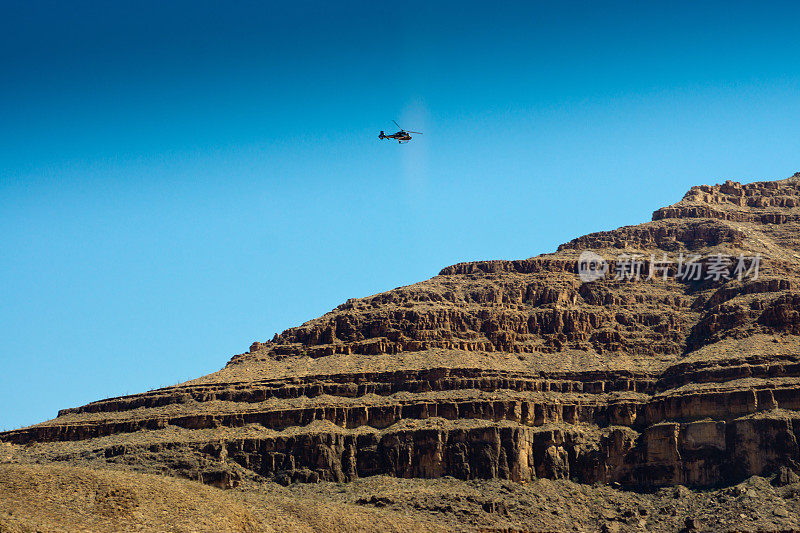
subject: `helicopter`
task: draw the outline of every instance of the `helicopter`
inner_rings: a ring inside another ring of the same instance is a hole
[[[402,129],[397,122],[393,120],[394,124],[401,130],[393,134],[387,135],[381,130],[378,137],[380,139],[396,139],[399,143],[409,142],[412,138],[410,134],[412,133],[417,134],[422,134],[422,132],[408,131]]]

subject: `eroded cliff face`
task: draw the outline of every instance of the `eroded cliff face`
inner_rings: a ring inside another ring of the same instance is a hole
[[[242,477],[283,482],[348,481],[377,474],[410,477],[498,478],[524,482],[537,478],[567,478],[587,483],[612,482],[641,487],[678,484],[702,486],[725,485],[755,474],[790,482],[800,473],[800,235],[800,174],[778,181],[693,187],[679,203],[655,211],[652,222],[583,236],[561,246],[557,252],[519,261],[484,261],[452,265],[430,280],[365,298],[351,299],[323,316],[251,346],[249,352],[234,356],[221,371],[180,385],[63,410],[55,420],[0,435],[3,441],[24,445],[29,458],[124,463],[147,471],[174,472],[220,486],[233,486]],[[579,275],[579,256],[588,249],[608,260],[609,276],[587,283]],[[685,261],[694,256],[708,273],[716,256],[732,259],[722,276],[680,277]],[[632,257],[638,264],[640,279],[616,279],[613,272]],[[759,258],[758,273],[734,271],[736,258]]]

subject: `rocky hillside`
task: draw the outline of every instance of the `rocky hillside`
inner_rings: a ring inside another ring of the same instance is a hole
[[[786,180],[693,187],[679,203],[655,211],[651,222],[583,236],[561,246],[557,252],[517,261],[481,261],[448,266],[432,279],[365,298],[351,299],[323,316],[287,330],[233,357],[221,371],[175,386],[62,410],[54,420],[0,435],[11,446],[8,458],[18,461],[77,461],[97,465],[124,465],[143,472],[177,474],[222,487],[269,480],[283,483],[329,481],[346,482],[380,474],[406,478],[500,479],[526,483],[538,477],[646,488],[680,484],[699,487],[733,485],[752,475],[773,476],[777,483],[796,483],[800,457],[800,173]],[[584,282],[582,253],[589,250],[606,260],[606,276]]]

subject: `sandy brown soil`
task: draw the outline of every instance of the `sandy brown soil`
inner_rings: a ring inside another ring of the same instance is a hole
[[[293,531],[304,532],[399,531],[678,531],[688,526],[697,531],[794,531],[800,528],[800,483],[774,488],[766,479],[754,477],[734,486],[702,492],[679,486],[642,494],[608,486],[593,486],[565,481],[540,480],[527,484],[495,480],[462,481],[449,478],[433,480],[407,479],[379,476],[350,483],[297,484],[286,487],[271,483],[248,483],[228,491],[181,479],[118,471],[65,466],[0,464],[0,532],[102,531],[251,532]]]

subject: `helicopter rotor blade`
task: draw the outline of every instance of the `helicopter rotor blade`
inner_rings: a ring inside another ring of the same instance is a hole
[[[407,131],[407,133],[422,134],[424,133],[421,132],[411,131]]]
[[[396,126],[401,130],[402,130],[402,126],[401,128],[397,122],[393,120],[393,124],[394,122]]]

